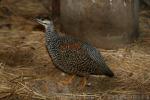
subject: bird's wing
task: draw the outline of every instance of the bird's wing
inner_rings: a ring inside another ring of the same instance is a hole
[[[83,51],[92,59],[96,62],[102,64],[104,61],[103,57],[101,56],[100,52],[97,51],[95,47],[94,47],[88,43],[87,42],[83,42],[75,38],[67,36],[63,37],[60,38],[62,39],[58,39],[62,41],[61,42],[60,46],[61,50],[69,50],[69,49],[73,50],[77,50],[78,52],[78,50]]]
[[[82,75],[85,76],[82,74],[88,74],[93,73],[93,69],[94,70],[90,65],[91,59],[88,55],[85,49],[82,48],[82,42],[80,42],[80,41],[76,39],[71,37],[68,37],[64,36],[66,37],[60,37],[62,38],[58,40],[62,40],[60,41],[58,49],[60,53],[62,59],[61,60],[61,65],[65,66],[69,66],[68,67],[67,69],[70,71],[77,73],[80,73],[81,77]],[[69,70],[70,69],[68,68],[73,68],[72,69]]]
[[[103,57],[101,56],[100,52],[97,51],[96,48],[95,48],[91,45],[89,43],[83,42],[75,38],[69,37],[63,37],[59,40],[61,40],[60,50],[64,51],[62,52],[67,52],[65,51],[69,52],[69,49],[73,54],[70,55],[76,55],[76,60],[76,61],[82,60],[87,61],[87,57],[89,61],[89,59],[90,57],[92,61],[93,60],[96,61],[94,62],[100,65],[99,68],[102,73],[109,76],[113,76],[113,74],[109,68],[104,61]],[[73,56],[72,58],[69,59],[75,59]],[[79,62],[76,62],[76,63],[77,64]],[[85,63],[87,63],[86,61]],[[72,52],[73,51],[75,52]]]
[[[94,47],[90,44],[86,42],[86,44],[85,42],[82,46],[82,48],[86,50],[91,58],[98,63],[100,63],[104,62],[104,60],[99,51]]]
[[[59,49],[62,53],[65,52],[63,53],[67,52],[71,52],[74,53],[78,56],[80,56],[78,55],[82,53],[86,51],[82,48],[81,49],[82,43],[83,42],[81,42],[75,38],[68,36],[64,36],[66,37],[62,37],[58,40],[61,40],[59,45]]]
[[[82,46],[82,48],[84,48],[88,53],[91,58],[101,66],[99,67],[102,73],[106,74],[105,75],[111,76],[115,75],[113,73],[106,64],[102,56],[98,50],[96,50],[96,48],[92,46],[92,45],[88,43],[84,43]]]

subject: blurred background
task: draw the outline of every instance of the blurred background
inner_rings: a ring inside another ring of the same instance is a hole
[[[33,0],[27,1],[23,0],[19,1],[15,0],[1,0],[0,13],[0,28],[3,29],[8,29],[23,30],[30,31],[39,30],[43,30],[44,29],[33,20],[37,17],[45,17],[50,19],[54,21],[56,25],[57,30],[61,30],[59,31],[76,36],[82,39],[93,43],[95,46],[104,48],[109,49],[121,47],[126,43],[133,41],[140,35],[139,28],[138,30],[140,20],[138,20],[139,16],[142,12],[144,10],[146,10],[150,8],[144,8],[143,4],[147,7],[149,6],[149,1],[147,0],[120,0],[105,0],[100,1],[94,0],[77,1],[71,0],[72,1],[66,0],[61,1],[59,0],[43,0],[45,1],[37,0]],[[139,3],[143,6],[139,8]],[[105,46],[102,44],[106,44]]]
[[[63,100],[77,99],[94,100],[112,100],[111,96],[118,96],[119,100],[123,100],[122,98],[128,99],[131,95],[140,98],[139,100],[150,100],[146,97],[149,96],[150,89],[149,85],[150,85],[150,47],[150,0],[0,0],[0,99],[5,100],[54,100],[52,99]],[[58,81],[66,77],[66,75],[55,68],[50,59],[45,47],[44,28],[34,20],[38,17],[42,17],[50,19],[54,21],[56,31],[62,34],[68,34],[90,42],[99,49],[105,58],[107,63],[114,72],[116,77],[112,79],[104,77],[92,77],[87,81],[92,85],[87,85],[84,90],[80,91],[75,88],[79,86],[80,77],[76,78],[71,85],[62,87],[57,84]],[[135,97],[133,100],[137,100]]]

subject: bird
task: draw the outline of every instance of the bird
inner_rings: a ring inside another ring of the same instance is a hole
[[[114,74],[105,62],[104,58],[98,50],[88,42],[83,41],[75,37],[68,35],[61,35],[57,32],[55,31],[53,21],[47,19],[41,18],[36,18],[37,22],[45,27],[45,41],[48,52],[51,58],[53,63],[56,67],[57,68],[70,76],[71,77],[66,80],[62,81],[63,84],[67,84],[72,82],[72,79],[76,76],[83,77],[83,79],[81,82],[81,87],[84,87],[86,84],[87,78],[92,75],[104,75],[109,77],[113,77],[114,75]]]

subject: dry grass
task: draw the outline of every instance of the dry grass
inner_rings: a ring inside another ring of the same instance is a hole
[[[67,86],[60,86],[56,83],[60,80],[65,77],[61,72],[55,69],[48,55],[44,46],[44,34],[41,32],[30,32],[32,33],[19,32],[19,35],[15,35],[16,32],[10,33],[14,35],[10,35],[9,31],[3,31],[0,38],[1,42],[0,57],[0,99],[7,100],[47,100],[60,99],[64,100],[77,99],[81,100],[82,99],[99,99],[99,100],[103,99],[114,98],[111,96],[121,96],[121,95],[129,97],[133,95],[139,96],[144,95],[150,95],[150,68],[149,70],[150,62],[150,52],[148,51],[150,48],[150,41],[146,41],[141,42],[141,41],[121,49],[115,50],[101,50],[102,54],[106,59],[106,61],[111,68],[115,74],[115,78],[109,78],[101,76],[99,77],[90,77],[88,81],[92,84],[90,86],[86,86],[84,90],[80,91],[76,88],[79,84],[79,78],[74,79],[72,84]],[[20,43],[18,42],[23,41]]]

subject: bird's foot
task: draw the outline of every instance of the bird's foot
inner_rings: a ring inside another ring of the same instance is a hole
[[[85,87],[87,82],[87,78],[85,77],[84,76],[82,80],[81,78],[80,84],[81,83],[79,87],[78,86],[78,90],[83,90]]]
[[[73,79],[74,79],[74,75],[73,75],[68,78],[64,80],[62,80],[59,82],[57,83],[61,86],[62,86],[66,85],[71,84]]]

